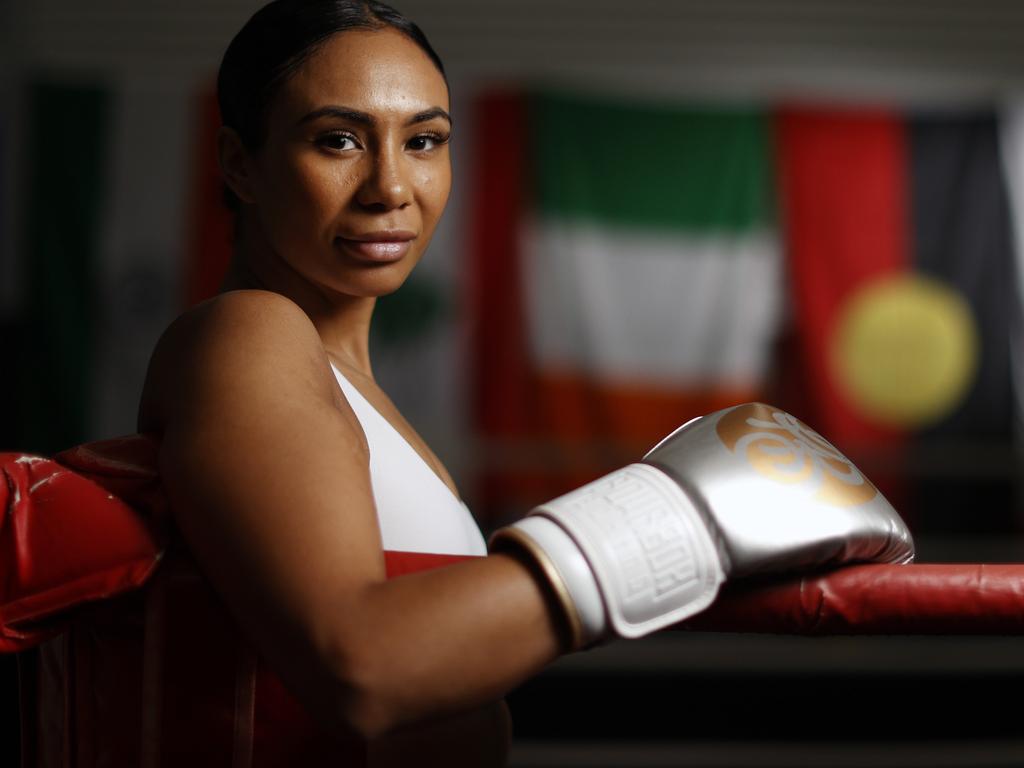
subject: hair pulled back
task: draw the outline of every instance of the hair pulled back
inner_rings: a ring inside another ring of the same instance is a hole
[[[223,125],[236,131],[247,149],[257,152],[265,140],[267,112],[278,88],[333,35],[344,31],[392,28],[404,34],[425,52],[443,76],[444,70],[442,62],[419,27],[392,7],[376,0],[273,0],[254,14],[231,41],[221,62],[217,82],[217,98]],[[225,201],[232,210],[237,210],[239,200],[226,188]]]

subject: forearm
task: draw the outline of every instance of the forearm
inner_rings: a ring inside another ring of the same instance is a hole
[[[510,555],[500,554],[370,585],[347,605],[331,652],[333,675],[344,691],[344,717],[363,733],[374,734],[427,717],[463,710],[496,699],[553,660],[564,648],[563,633],[544,587],[527,564]]]

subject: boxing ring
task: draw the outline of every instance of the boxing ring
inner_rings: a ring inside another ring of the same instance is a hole
[[[150,753],[153,765],[185,765],[191,750],[222,750],[226,765],[274,765],[276,760],[315,765],[319,756],[338,753],[237,630],[177,538],[159,484],[156,443],[140,435],[78,446],[51,459],[0,453],[4,481],[0,489],[0,651],[18,652],[24,766],[118,764],[118,754],[134,762]],[[825,572],[728,584],[711,608],[672,629],[690,632],[728,632],[807,636],[842,635],[1024,635],[1024,564],[914,564],[910,565],[856,565]],[[466,559],[455,556],[385,552],[388,578]]]

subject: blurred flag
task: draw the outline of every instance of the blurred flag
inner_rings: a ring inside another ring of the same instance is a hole
[[[791,108],[775,111],[662,108],[553,94],[488,96],[480,100],[473,261],[475,427],[481,439],[478,497],[497,517],[510,514],[640,455],[651,442],[690,416],[764,396],[793,411],[854,457],[905,512],[927,511],[926,531],[1015,529],[1012,518],[1010,326],[1021,310],[1009,208],[999,150],[999,124],[992,111],[903,114],[883,110]],[[776,204],[781,211],[781,236],[773,224]]]
[[[488,507],[503,502],[515,507],[567,489],[625,461],[637,459],[656,441],[692,416],[761,396],[780,313],[780,258],[775,231],[771,144],[768,118],[757,110],[660,108],[552,94],[491,96],[481,101],[479,115],[474,261],[476,427],[483,440],[480,497]]]
[[[14,416],[22,421],[16,437],[19,449],[47,452],[62,449],[87,437],[97,309],[97,263],[103,201],[107,190],[102,181],[108,149],[109,95],[102,88],[41,82],[29,87],[27,118],[28,154],[25,183],[27,188],[26,220],[23,228],[25,298],[17,358],[18,398]]]
[[[887,474],[928,481],[885,490],[900,496],[898,506],[920,510],[924,529],[1006,529],[1011,517],[1008,463],[1012,414],[1009,328],[1016,297],[1009,206],[1000,163],[997,122],[993,113],[941,113],[910,116],[862,110],[791,109],[782,111],[777,127],[785,243],[791,280],[792,312],[806,384],[800,406],[802,416],[862,463],[869,474],[885,482]]]
[[[1012,375],[1016,404],[1016,436],[1018,443],[1024,435],[1024,357],[1024,313],[1021,308],[1024,303],[1024,103],[1014,103],[1005,106],[1001,113],[1001,146],[1006,176],[1010,194],[1016,260],[1015,264],[1016,270],[1014,288],[1017,299],[1011,319],[1010,330],[1010,344]]]
[[[102,171],[103,201],[95,274],[94,354],[91,363],[89,416],[87,438],[132,433],[136,428],[138,404],[150,355],[162,331],[182,307],[182,254],[184,249],[188,159],[191,140],[190,91],[180,84],[126,81],[111,91],[108,127],[109,151]]]
[[[189,226],[185,215],[188,147],[193,137],[188,85],[129,81],[83,86],[80,78],[54,79],[32,85],[26,118],[29,147],[22,182],[28,193],[20,256],[26,294],[19,320],[22,348],[17,357],[22,421],[10,435],[20,449],[52,452],[87,439],[133,431],[147,362],[159,334],[182,308],[184,234]]]

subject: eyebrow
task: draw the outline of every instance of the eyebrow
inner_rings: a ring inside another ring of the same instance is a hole
[[[368,113],[350,108],[332,105],[328,105],[309,112],[298,121],[299,126],[323,117],[331,117],[340,118],[372,127],[376,125],[377,121],[373,116]],[[442,118],[452,125],[452,119],[448,112],[439,107],[434,107],[415,114],[407,121],[406,125],[413,125],[429,121],[436,118]]]

